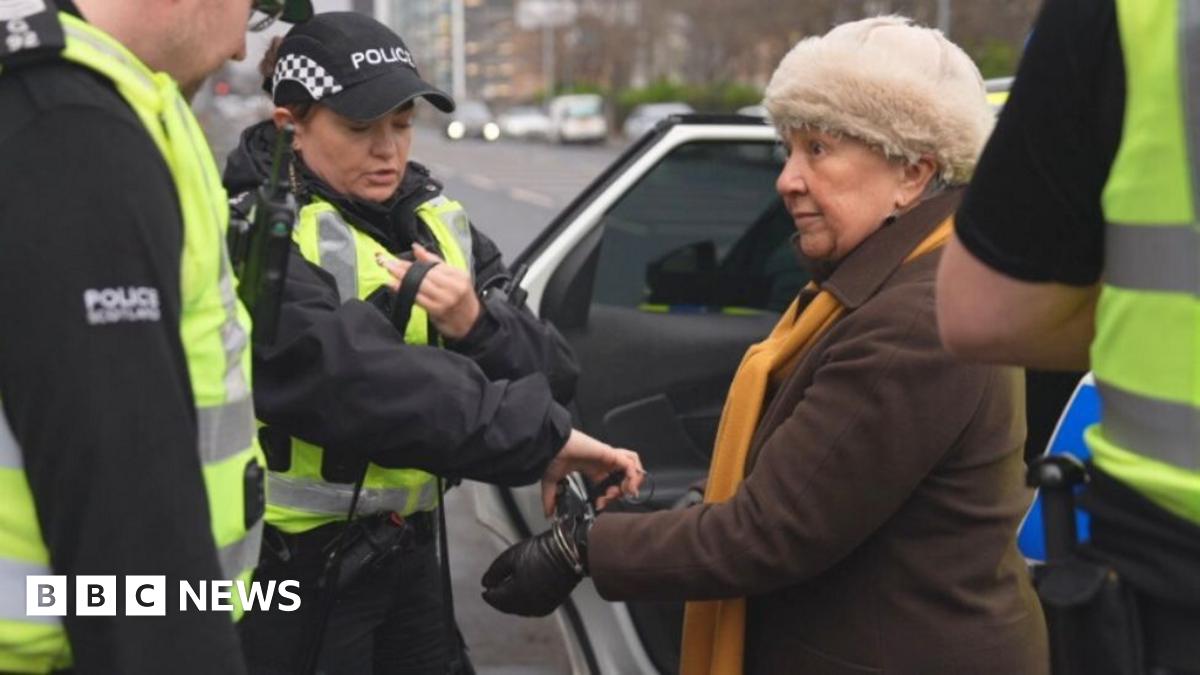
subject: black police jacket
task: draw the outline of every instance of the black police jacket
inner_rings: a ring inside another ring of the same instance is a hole
[[[405,344],[387,316],[391,293],[379,291],[366,301],[341,302],[333,277],[301,256],[293,245],[276,343],[254,351],[254,392],[257,415],[262,422],[332,451],[365,458],[383,466],[417,468],[451,479],[465,478],[506,485],[535,482],[571,432],[571,417],[564,405],[573,395],[578,369],[569,347],[553,327],[537,319],[524,306],[514,307],[502,293],[484,293],[510,277],[495,244],[472,226],[474,274],[483,299],[481,316],[469,334],[441,349]],[[423,166],[410,161],[396,196],[385,205],[363,203],[334,192],[296,160],[297,198],[301,205],[316,195],[334,205],[348,221],[395,254],[407,252],[416,241],[437,252],[437,241],[413,213],[420,204],[441,194],[441,186]],[[274,129],[269,121],[248,128],[225,169],[224,184],[235,202],[261,184],[268,172]]]

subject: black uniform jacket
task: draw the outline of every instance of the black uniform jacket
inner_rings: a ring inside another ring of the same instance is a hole
[[[533,482],[564,444],[572,426],[569,412],[563,406],[573,394],[578,369],[568,347],[556,330],[492,289],[510,278],[496,245],[472,226],[474,275],[484,300],[480,319],[464,339],[447,342],[445,349],[407,345],[387,317],[392,295],[383,289],[364,301],[341,302],[333,276],[303,258],[293,245],[276,343],[254,353],[254,394],[258,417],[266,424],[333,451],[366,458],[382,466],[417,468],[449,478],[466,478],[507,485]],[[363,203],[335,192],[295,160],[297,199],[302,206],[316,195],[336,206],[346,220],[396,254],[408,252],[415,241],[438,252],[436,239],[414,213],[417,206],[441,194],[441,186],[422,165],[410,162],[398,192],[386,205]],[[261,184],[267,174],[275,133],[270,121],[248,128],[226,167],[224,182],[234,200]]]
[[[197,446],[196,412],[181,331],[180,272],[185,231],[173,176],[143,123],[107,77],[61,58],[56,51],[21,50],[11,62],[5,55],[10,42],[0,41],[0,277],[0,405],[21,452],[25,476],[53,574],[66,576],[70,590],[77,575],[162,575],[167,581],[165,617],[125,616],[124,581],[118,581],[115,616],[75,616],[73,590],[68,591],[65,627],[77,675],[209,675],[246,673],[234,626],[226,612],[179,611],[175,598],[180,581],[198,584],[222,578]],[[137,320],[89,321],[88,291],[124,295],[129,288],[155,291]],[[1,494],[0,534],[10,555],[20,523],[19,495]],[[23,581],[5,587],[7,603],[23,603]],[[70,2],[45,3],[45,12],[79,13]],[[43,24],[28,20],[46,46],[53,43]],[[0,651],[26,646],[9,642]]]

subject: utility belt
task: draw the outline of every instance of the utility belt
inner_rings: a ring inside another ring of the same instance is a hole
[[[1194,675],[1200,672],[1200,608],[1161,600],[1143,592],[1122,575],[1105,555],[1086,545],[1066,560],[1045,565],[1036,570],[1034,580],[1052,632],[1057,633],[1068,667],[1056,667],[1053,675],[1130,675],[1164,674]]]
[[[423,511],[403,517],[395,513],[382,513],[361,517],[349,522],[335,522],[304,532],[292,534],[286,533],[268,524],[264,532],[262,563],[264,567],[297,564],[305,567],[317,565],[316,573],[320,572],[319,564],[337,550],[340,561],[336,589],[340,591],[372,572],[394,562],[396,558],[427,546],[433,542],[436,530],[433,512]]]
[[[1089,486],[1084,490],[1082,503],[1092,515],[1092,542],[1075,547],[1034,570],[1034,581],[1048,620],[1055,663],[1054,675],[1093,675],[1200,674],[1200,565],[1200,526],[1174,517],[1094,466],[1088,468]],[[1048,539],[1056,534],[1047,528]]]

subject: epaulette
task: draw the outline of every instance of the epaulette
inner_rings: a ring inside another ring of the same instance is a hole
[[[58,58],[66,44],[65,33],[59,17],[58,10],[53,0],[0,0],[0,68],[7,69]]]

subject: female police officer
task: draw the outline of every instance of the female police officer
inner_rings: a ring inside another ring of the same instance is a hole
[[[439,502],[439,476],[519,485],[542,477],[547,492],[567,470],[582,469],[598,477],[618,468],[631,476],[625,487],[635,489],[640,471],[636,456],[571,430],[569,413],[559,404],[571,396],[577,369],[557,332],[511,302],[500,287],[509,277],[495,245],[472,227],[462,206],[445,196],[426,168],[409,160],[415,99],[421,96],[443,111],[454,110],[451,98],[420,78],[412,55],[398,36],[371,18],[351,13],[328,13],[292,29],[263,66],[276,108],[273,120],[248,129],[224,176],[232,195],[259,185],[270,165],[270,150],[278,125],[294,124],[294,157],[287,178],[300,206],[276,344],[255,352],[256,403],[269,462],[266,553],[259,579],[299,579],[303,601],[300,612],[251,614],[244,623],[243,642],[251,667],[264,672],[296,672],[323,628],[322,672],[445,673],[449,646],[430,520]],[[357,540],[359,552],[395,551],[366,569],[344,569],[327,627],[318,617],[329,596],[315,593],[330,551]],[[413,270],[399,286],[380,262],[391,264],[397,255],[410,258]]]

